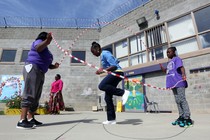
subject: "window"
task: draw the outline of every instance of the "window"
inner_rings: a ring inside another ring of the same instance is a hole
[[[206,7],[208,8],[205,8],[195,12],[194,14],[196,23],[197,24],[198,32],[200,32],[210,29],[210,13],[209,15],[210,11],[210,7]]]
[[[156,60],[164,58],[167,58],[167,53],[166,55],[167,47],[168,46],[162,46],[164,47],[160,47],[152,49],[151,49],[149,53],[150,59],[151,60]]]
[[[125,41],[121,41],[115,44],[116,54],[116,58],[118,58],[128,55],[128,47],[127,40],[123,40]]]
[[[14,62],[16,54],[16,50],[3,50],[1,60],[1,62]]]
[[[85,61],[85,56],[86,58],[85,51],[72,51],[72,56],[73,56],[81,60]],[[72,58],[71,59],[71,63],[77,64],[82,62],[76,60]]]
[[[163,44],[167,42],[166,40],[165,27],[164,25],[160,25],[160,26],[155,27],[147,31],[146,30],[147,41],[147,45],[149,48],[152,47]]]
[[[176,43],[172,43],[174,44],[170,45],[176,47],[178,54],[182,54],[195,51],[199,49],[198,48],[197,42],[195,38],[191,38],[191,39],[184,40]]]
[[[168,28],[170,41],[173,41],[181,39],[195,34],[195,33],[192,20],[190,15],[186,15],[188,16],[185,16],[175,20],[168,23]]]
[[[21,62],[25,62],[26,58],[27,60],[29,50],[24,50],[22,51]]]
[[[210,32],[208,33],[204,33],[206,34],[199,35],[199,37],[201,41],[202,46],[203,48],[207,48],[210,47]]]
[[[137,36],[134,36],[130,38],[130,50],[131,54],[144,50],[146,50],[145,38],[143,33]]]
[[[149,52],[149,58],[150,58],[149,60],[151,61],[159,59],[165,58],[165,54],[164,53],[166,52],[166,48],[167,49],[165,45],[167,42],[165,30],[165,26],[164,25],[161,25],[157,26],[147,31],[146,30],[147,40],[147,46],[148,46],[150,51]]]
[[[120,59],[119,62],[120,60],[119,65],[123,68],[130,66],[128,64],[128,59],[127,58],[125,59]]]
[[[131,66],[133,66],[139,64],[146,63],[146,52],[144,52],[139,54],[133,55],[131,57],[130,62]]]
[[[107,50],[111,52],[113,55],[112,45],[108,45],[110,46],[103,47],[102,50]]]

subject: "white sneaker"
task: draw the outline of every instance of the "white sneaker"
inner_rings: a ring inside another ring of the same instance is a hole
[[[109,121],[108,120],[101,123],[105,125],[112,124],[116,124],[116,121],[115,120]]]
[[[123,105],[127,102],[129,94],[130,94],[130,91],[126,90],[125,91],[122,97],[122,103]]]

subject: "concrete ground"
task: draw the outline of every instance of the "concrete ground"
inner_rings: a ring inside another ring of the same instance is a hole
[[[37,115],[36,119],[43,122],[43,125],[30,130],[25,130],[17,129],[16,126],[18,120],[20,116],[18,115],[8,116],[10,115],[0,115],[0,139],[3,140],[134,140],[168,140],[210,140],[210,114],[192,114],[192,118],[195,122],[194,127],[185,128],[181,128],[178,126],[172,126],[171,123],[175,119],[177,118],[177,114],[173,113],[135,113],[121,112],[117,113],[117,125],[102,125],[102,121],[106,119],[106,112],[61,112],[61,115]]]

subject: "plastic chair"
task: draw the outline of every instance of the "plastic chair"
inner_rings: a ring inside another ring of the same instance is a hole
[[[144,97],[146,105],[146,110],[147,112],[149,107],[150,109],[149,113],[150,112],[152,111],[152,106],[153,108],[155,113],[159,113],[160,112],[159,109],[158,103],[153,101],[149,101],[148,97],[145,95],[144,96]]]

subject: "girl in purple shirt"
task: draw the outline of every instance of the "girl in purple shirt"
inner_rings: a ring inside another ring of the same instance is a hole
[[[190,110],[185,95],[185,88],[187,88],[187,84],[185,70],[182,60],[177,56],[176,55],[176,49],[175,47],[171,47],[167,49],[167,56],[170,60],[167,65],[167,67],[166,69],[160,64],[161,69],[167,74],[166,77],[166,87],[172,89],[178,109],[179,113],[179,115],[178,119],[174,122],[173,121],[172,125],[178,125],[181,127],[189,126],[193,124],[191,119],[190,118]]]

